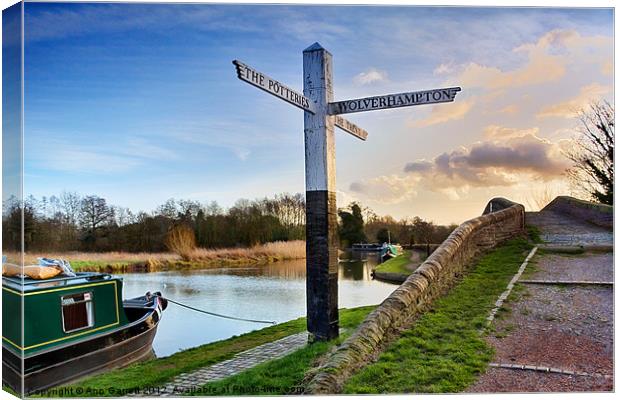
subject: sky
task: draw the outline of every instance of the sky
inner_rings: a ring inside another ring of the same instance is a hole
[[[613,101],[613,13],[612,9],[329,6],[25,3],[24,160],[24,192],[38,197],[58,194],[64,190],[99,195],[116,205],[149,212],[169,198],[215,201],[228,208],[239,198],[259,198],[283,192],[304,192],[303,111],[238,80],[231,60],[236,59],[302,92],[302,50],[317,41],[333,54],[335,100],[454,86],[463,87],[453,103],[348,114],[348,119],[370,132],[366,143],[336,129],[336,175],[339,207],[356,200],[381,215],[389,214],[397,218],[418,216],[441,224],[458,223],[481,214],[487,200],[499,195],[533,207],[536,199],[548,194],[570,193],[563,171],[569,166],[562,152],[574,134],[575,112],[597,98]]]

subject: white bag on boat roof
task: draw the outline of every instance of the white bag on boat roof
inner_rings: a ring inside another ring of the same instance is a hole
[[[65,276],[71,277],[75,277],[76,275],[72,269],[69,262],[65,260],[61,259],[38,258],[39,264],[41,266],[57,266],[61,268]]]

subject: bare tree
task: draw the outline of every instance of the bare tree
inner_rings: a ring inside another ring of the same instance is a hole
[[[87,196],[82,200],[81,209],[81,223],[84,230],[93,233],[99,228],[110,222],[114,216],[114,209],[108,206],[105,199],[97,196]]]
[[[614,159],[614,107],[606,101],[592,103],[587,110],[582,110],[578,115],[580,125],[578,129],[579,134],[570,150],[565,151],[565,155],[573,162],[573,165],[567,172],[574,188],[586,194],[594,201],[606,204],[613,205]]]
[[[158,207],[155,213],[163,216],[170,219],[174,219],[177,217],[178,213],[178,208],[176,200],[173,198],[167,200],[164,204]]]
[[[116,206],[112,206],[112,207],[115,211],[115,221],[118,226],[124,226],[133,222],[134,218],[134,216],[130,209],[125,207]]]
[[[537,190],[533,190],[530,192],[526,201],[531,210],[535,211],[539,211],[547,205],[556,197],[560,194],[560,190],[556,186],[545,185],[543,189]]]
[[[68,223],[76,227],[80,214],[81,206],[81,199],[79,195],[75,192],[71,192],[63,191],[60,195],[59,200],[62,211]]]
[[[223,210],[216,201],[212,201],[207,205],[205,206],[206,214],[210,216],[221,215],[223,212]]]

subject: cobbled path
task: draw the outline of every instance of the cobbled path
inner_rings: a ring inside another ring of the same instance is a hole
[[[526,224],[538,227],[541,232],[541,238],[544,242],[555,245],[566,245],[570,246],[589,245],[613,245],[613,232],[603,228],[556,213],[547,211],[541,212],[530,212],[526,213]]]
[[[238,354],[232,358],[214,365],[178,375],[174,380],[168,383],[163,387],[148,393],[144,393],[134,394],[135,398],[144,396],[153,397],[158,397],[178,396],[191,391],[209,382],[215,381],[230,377],[265,362],[283,357],[307,345],[308,335],[307,331],[302,333],[291,335],[276,341],[267,343],[245,351]]]
[[[489,365],[489,369],[466,392],[555,392],[578,391],[613,391],[613,252],[613,232],[563,215],[550,212],[526,213],[526,223],[537,227],[541,232],[541,239],[552,248],[567,246],[592,246],[600,251],[580,254],[544,253],[532,258],[533,265],[526,268],[527,278],[517,281],[525,290],[520,297],[505,305],[512,311],[503,318],[494,322],[495,331],[486,336],[486,341],[495,348],[495,359]],[[609,252],[599,250],[609,246]]]

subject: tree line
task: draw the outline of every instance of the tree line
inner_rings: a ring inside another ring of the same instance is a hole
[[[437,225],[430,221],[426,221],[418,216],[404,218],[397,220],[390,216],[379,216],[368,208],[363,208],[360,204],[353,202],[338,212],[340,221],[339,232],[341,247],[345,248],[357,243],[374,242],[379,243],[390,242],[404,245],[442,243],[457,226],[456,224],[446,225]]]
[[[30,196],[23,201],[23,211],[19,201],[14,197],[3,203],[3,248],[9,250],[20,250],[23,212],[23,236],[25,251],[91,251],[166,252],[166,236],[176,226],[183,225],[191,228],[194,232],[197,245],[204,248],[245,247],[268,242],[305,239],[305,200],[302,194],[280,194],[273,197],[254,200],[240,199],[226,211],[216,202],[202,204],[196,201],[170,199],[150,213],[142,211],[134,213],[130,209],[109,204],[106,199],[96,195],[82,196],[74,192],[64,192],[57,196],[37,198]]]
[[[226,210],[214,201],[204,204],[193,200],[169,199],[151,212],[132,212],[129,208],[112,205],[106,199],[96,195],[83,196],[74,192],[64,192],[59,195],[37,198],[30,196],[23,201],[23,236],[25,250],[41,252],[85,251],[90,252],[116,251],[135,252],[157,252],[168,251],[167,236],[176,227],[183,226],[192,230],[197,247],[210,248],[248,247],[258,244],[276,241],[305,240],[305,199],[302,193],[293,194],[283,193],[273,197],[253,200],[241,199]],[[397,220],[390,216],[380,216],[356,203],[339,210],[339,231],[342,249],[359,242],[389,242],[407,244],[441,243],[457,225],[440,226],[416,217]],[[22,209],[18,200],[14,197],[3,203],[3,248],[10,250],[20,250],[22,222]]]

